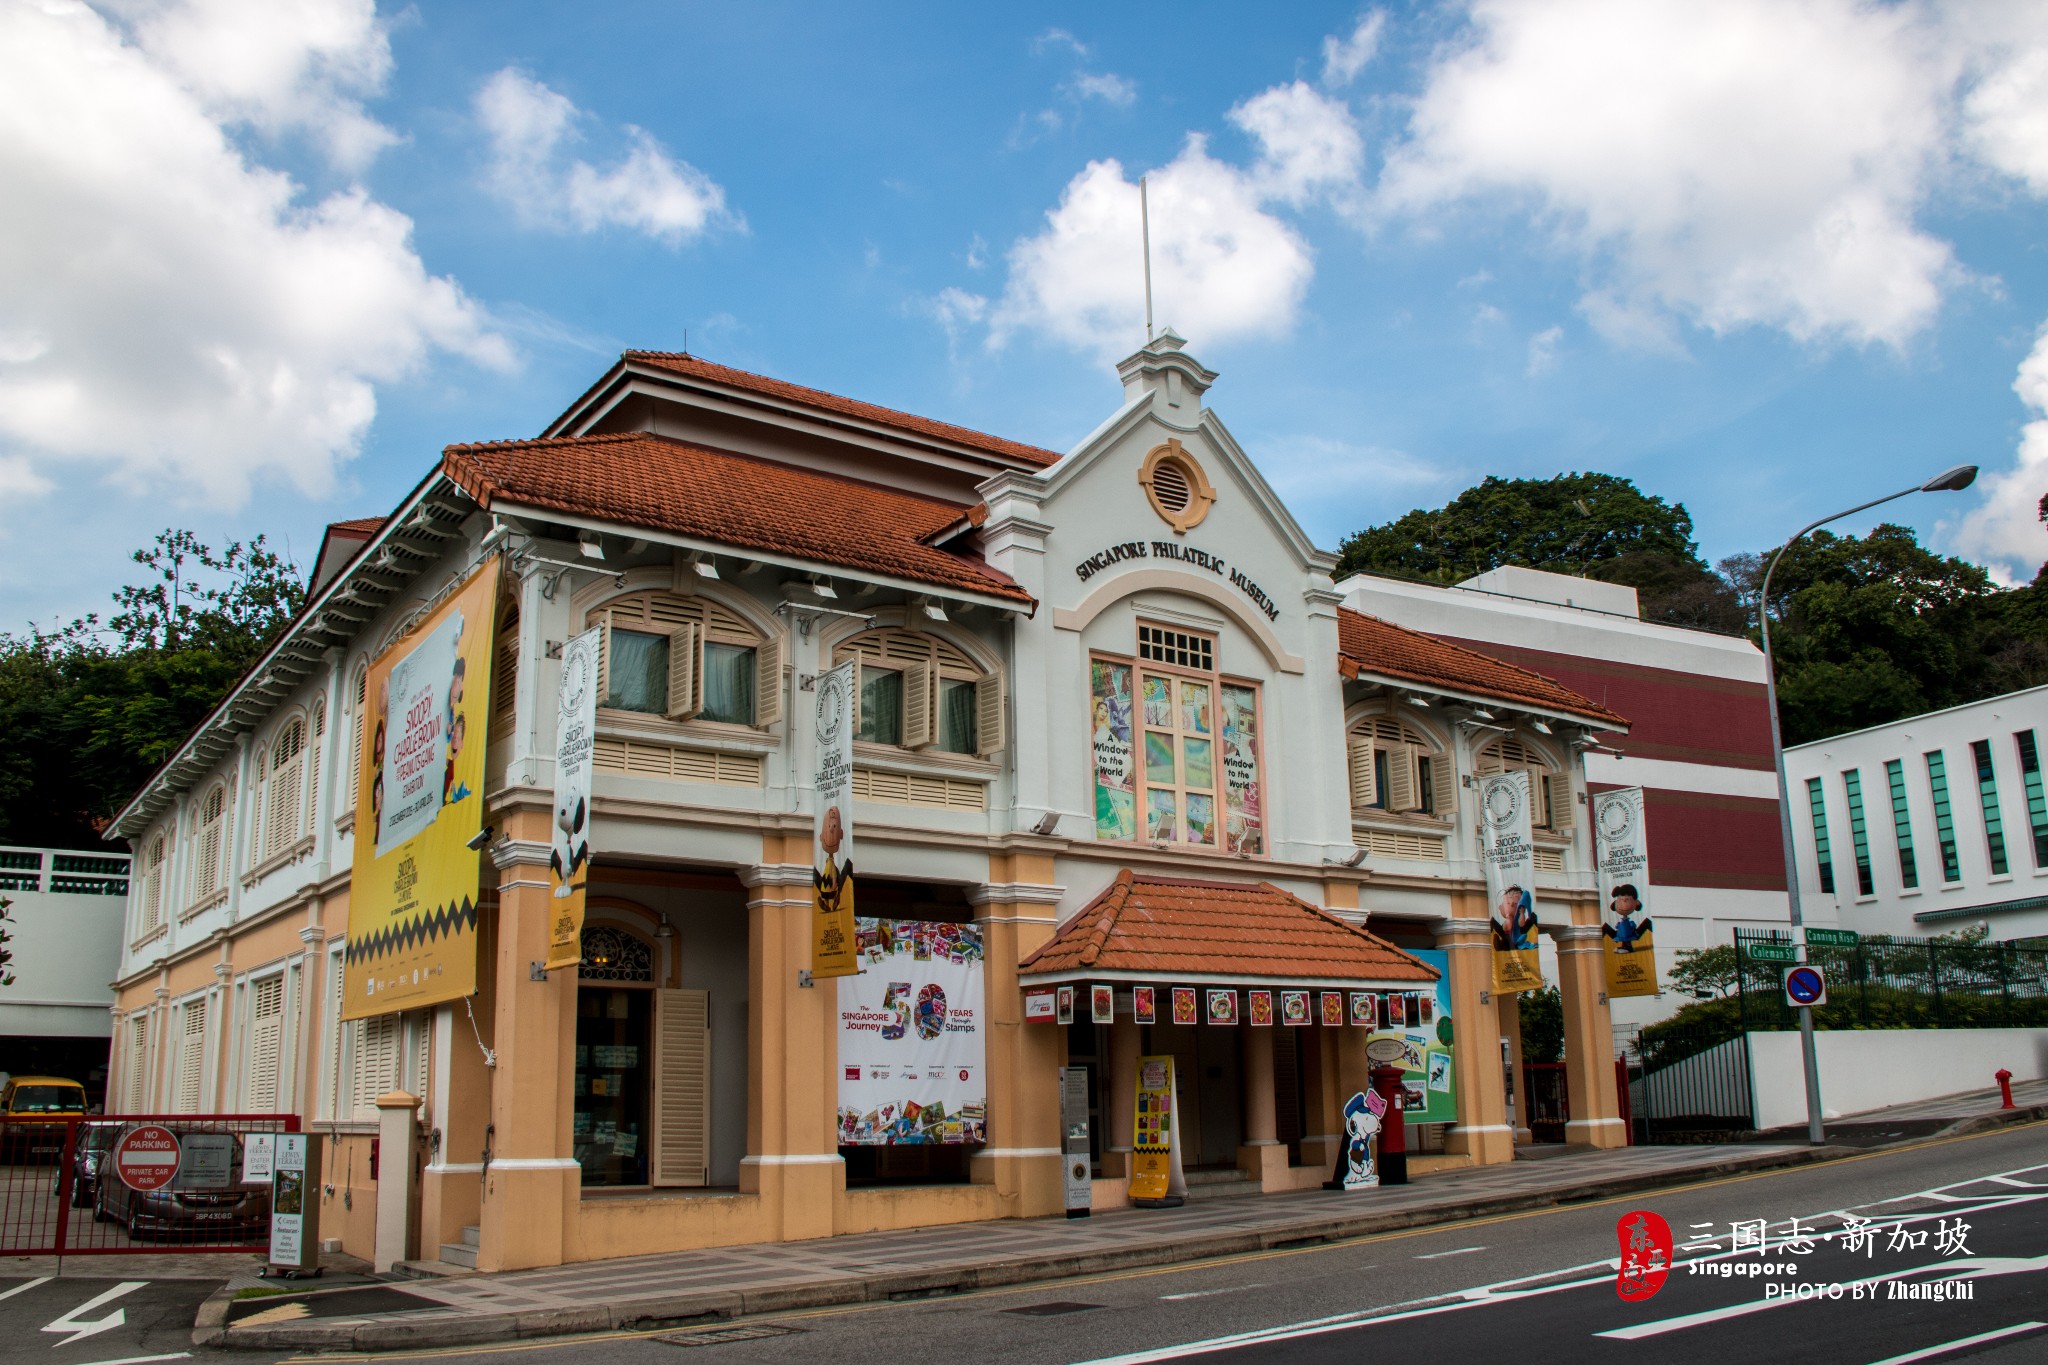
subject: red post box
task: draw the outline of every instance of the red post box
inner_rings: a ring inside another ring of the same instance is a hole
[[[1382,1185],[1402,1185],[1408,1183],[1405,1140],[1405,1122],[1401,1107],[1405,1073],[1398,1067],[1384,1065],[1372,1067],[1370,1080],[1374,1090],[1387,1101],[1387,1111],[1382,1120],[1377,1161],[1377,1168]]]

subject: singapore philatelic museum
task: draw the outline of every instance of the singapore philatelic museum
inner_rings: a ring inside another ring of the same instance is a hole
[[[1395,621],[1419,589],[1358,578],[1345,589],[1204,397],[1216,379],[1167,331],[1118,365],[1124,402],[1064,455],[675,354],[628,352],[536,438],[450,446],[389,516],[331,527],[304,610],[263,660],[116,819],[138,854],[116,1003],[109,1111],[297,1111],[324,1141],[322,1235],[363,1256],[395,1243],[377,1210],[402,1210],[406,1255],[468,1244],[482,1269],[1057,1213],[1064,1207],[1062,1068],[1085,1076],[1093,1207],[1128,1203],[1140,1058],[1172,1058],[1175,1154],[1188,1179],[1283,1191],[1320,1186],[1338,1154],[1344,1100],[1365,1088],[1372,1040],[1397,1038],[1410,1172],[1510,1161],[1525,1121],[1510,1108],[1518,997],[1498,990],[1479,791],[1492,774],[1524,775],[1533,917],[1563,1010],[1572,1144],[1622,1144],[1584,756],[1626,736],[1629,720],[1547,674]],[[852,975],[813,974],[817,937],[821,680],[851,678],[850,798],[829,823],[853,914]],[[558,720],[580,703],[593,718],[576,760],[588,795],[558,803]],[[411,1111],[415,1160],[372,1150],[382,1102]],[[561,909],[564,877],[579,881],[580,923]],[[595,660],[564,696],[565,656]]]

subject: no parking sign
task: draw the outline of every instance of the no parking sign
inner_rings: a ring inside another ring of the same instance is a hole
[[[1802,965],[1789,969],[1784,975],[1784,989],[1787,1003],[1796,1007],[1807,1007],[1824,1005],[1827,999],[1825,979],[1820,970],[1812,966]]]

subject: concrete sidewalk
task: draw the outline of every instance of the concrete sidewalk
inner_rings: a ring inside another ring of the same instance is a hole
[[[225,1322],[232,1282],[203,1309],[194,1342],[219,1346],[329,1352],[442,1346],[724,1318],[809,1307],[910,1298],[1304,1245],[1596,1199],[1853,1155],[1856,1147],[1747,1142],[1718,1145],[1625,1148],[1437,1174],[1368,1193],[1309,1191],[1253,1198],[1196,1202],[1175,1210],[1118,1210],[1083,1219],[999,1221],[590,1262],[560,1267],[385,1285],[357,1313],[344,1291],[307,1307],[315,1316],[278,1320],[297,1309],[263,1314],[264,1321]],[[1971,1096],[1954,1097],[1949,1129],[1963,1131],[2048,1116],[2046,1105],[1988,1114]],[[390,1291],[400,1291],[419,1306],[394,1310]]]

